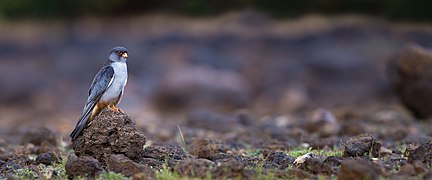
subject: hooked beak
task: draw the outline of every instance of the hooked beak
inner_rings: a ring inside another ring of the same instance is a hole
[[[122,56],[123,58],[127,58],[128,57],[127,53],[123,53]]]

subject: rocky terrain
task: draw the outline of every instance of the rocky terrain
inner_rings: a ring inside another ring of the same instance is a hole
[[[212,18],[198,19],[160,15],[114,19],[101,19],[87,18],[60,23],[34,22],[0,22],[4,24],[0,30],[0,71],[5,73],[0,77],[0,178],[37,179],[76,179],[90,177],[98,179],[177,179],[181,178],[218,179],[313,179],[327,178],[350,179],[432,179],[431,163],[432,159],[431,143],[432,137],[430,101],[432,55],[428,48],[432,46],[432,33],[430,25],[394,23],[378,19],[354,16],[332,17],[308,16],[293,20],[274,20],[264,15],[246,11]],[[73,142],[68,136],[82,108],[90,81],[103,63],[110,48],[121,43],[130,50],[129,68],[130,77],[120,106],[126,113],[119,113],[106,110]],[[124,26],[110,26],[113,22],[128,24]]]

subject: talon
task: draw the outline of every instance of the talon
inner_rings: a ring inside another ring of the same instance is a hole
[[[110,110],[117,111],[117,108],[113,107],[115,106],[109,105],[107,106]]]
[[[112,105],[111,107],[114,111],[123,113],[123,109],[122,111],[119,107],[118,109],[115,105]]]

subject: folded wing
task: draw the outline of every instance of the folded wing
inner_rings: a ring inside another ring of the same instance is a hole
[[[114,69],[110,66],[104,66],[96,75],[89,90],[89,95],[87,101],[87,102],[77,123],[75,128],[70,135],[71,138],[74,139],[78,137],[82,132],[84,130],[88,123],[88,121],[92,114],[92,112],[97,103],[103,94],[108,88],[111,84],[114,78]]]

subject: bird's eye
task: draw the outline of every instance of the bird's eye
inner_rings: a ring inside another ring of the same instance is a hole
[[[115,54],[120,55],[121,55],[121,52],[118,52]]]

